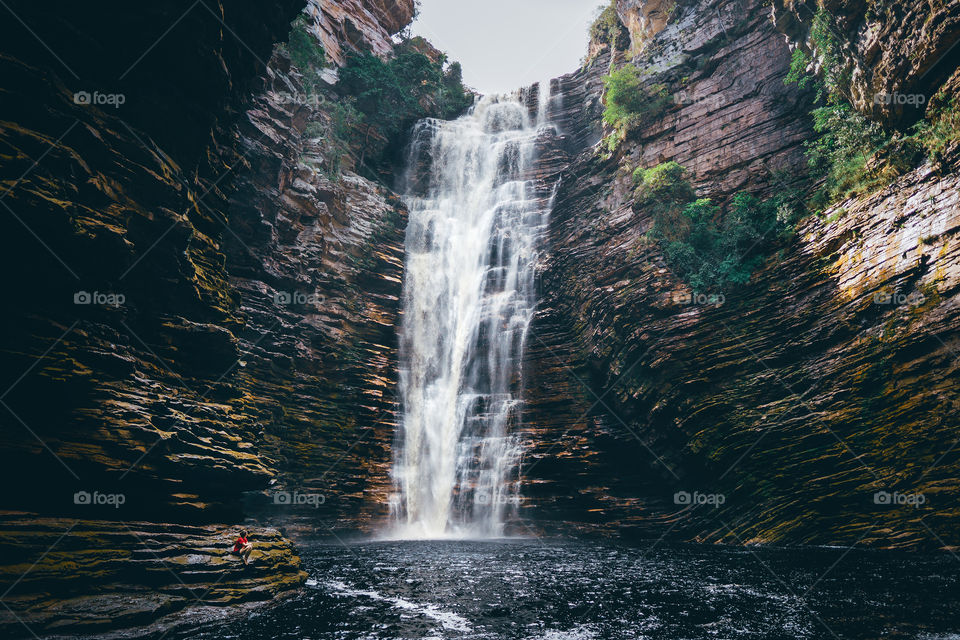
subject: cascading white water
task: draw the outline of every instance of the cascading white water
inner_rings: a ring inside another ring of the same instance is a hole
[[[522,97],[484,97],[466,115],[454,121],[424,120],[415,127],[406,178],[405,200],[409,210],[401,340],[400,388],[403,414],[395,455],[394,535],[405,538],[492,537],[502,535],[506,518],[519,501],[519,461],[521,449],[516,433],[519,416],[520,364],[527,332],[535,308],[534,271],[539,237],[549,211],[549,184],[538,187],[532,176],[538,131],[546,122],[550,85],[541,82],[540,113],[532,120]]]

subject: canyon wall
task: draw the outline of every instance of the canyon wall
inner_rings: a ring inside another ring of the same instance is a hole
[[[4,95],[0,124],[3,158],[1,259],[10,284],[2,334],[2,478],[6,486],[0,535],[0,571],[9,585],[0,622],[5,636],[87,632],[103,637],[111,627],[137,627],[140,633],[224,615],[294,591],[306,577],[288,540],[266,525],[252,527],[255,567],[243,572],[227,554],[240,522],[257,513],[274,522],[298,507],[356,513],[370,478],[385,478],[392,424],[395,344],[405,210],[388,190],[353,173],[330,174],[323,141],[304,134],[308,121],[324,117],[323,103],[308,96],[295,69],[274,43],[284,41],[304,2],[224,3],[171,1],[140,8],[117,2],[93,10],[71,3],[11,3],[2,27]],[[314,1],[305,10],[329,49],[389,51],[391,35],[410,21],[414,3]]]
[[[894,97],[923,96],[925,104],[940,89],[955,94],[960,82],[960,50],[956,46],[960,23],[960,5],[949,0],[933,0],[922,3],[885,1],[841,0],[802,1],[798,0],[776,0],[773,4],[773,15],[778,27],[786,36],[791,47],[810,52],[814,45],[812,24],[816,15],[821,9],[832,18],[828,32],[837,45],[847,79],[842,91],[857,110],[885,123],[903,127],[915,123],[923,114],[923,108],[917,108],[913,101],[898,101]]]
[[[72,3],[11,3],[1,27],[4,101],[0,111],[2,258],[8,285],[1,344],[0,477],[7,487],[0,517],[0,573],[10,585],[0,619],[4,635],[94,633],[137,626],[139,634],[225,615],[292,592],[305,578],[288,537],[370,529],[386,515],[391,441],[396,431],[397,338],[406,212],[398,197],[365,166],[332,171],[330,143],[308,126],[332,117],[276,42],[284,40],[304,2],[263,3],[163,2],[140,8],[112,2],[95,12]],[[594,42],[583,68],[552,83],[551,117],[558,131],[542,135],[536,178],[559,184],[538,277],[540,308],[527,340],[523,532],[565,530],[703,541],[848,544],[912,548],[956,546],[957,476],[957,150],[804,221],[747,283],[701,305],[648,238],[652,215],[634,202],[631,171],[674,159],[688,168],[697,194],[722,203],[741,190],[767,197],[804,183],[814,92],[784,84],[793,49],[810,51],[813,4],[732,0],[668,3],[621,0],[615,4],[628,46]],[[918,114],[877,105],[875,93],[931,92],[956,86],[957,3],[886,3],[868,17],[866,3],[834,2],[854,107],[903,130]],[[353,48],[389,55],[391,39],[413,16],[413,2],[311,0],[304,8],[310,29],[335,65]],[[667,86],[674,103],[609,154],[602,149],[603,75],[623,64],[638,65],[648,82]],[[226,554],[236,527],[245,523],[258,547],[254,569],[241,572]],[[877,502],[877,495],[924,496],[921,505]],[[683,495],[723,496],[723,504],[683,504]]]
[[[634,204],[631,172],[673,159],[688,168],[698,196],[722,202],[739,190],[764,196],[791,189],[806,172],[802,143],[813,137],[809,115],[814,93],[784,84],[793,47],[803,46],[776,29],[788,18],[756,2],[714,1],[679,4],[659,32],[631,33],[636,52],[615,52],[615,59],[638,66],[650,83],[663,83],[674,97],[673,107],[635,133],[608,158],[597,148],[584,150],[561,177],[541,277],[542,304],[528,343],[528,428],[535,434],[527,461],[529,508],[545,530],[570,526],[620,535],[664,535],[703,541],[872,545],[880,547],[939,548],[957,545],[955,503],[960,486],[957,448],[957,149],[938,166],[923,164],[879,191],[842,202],[800,224],[795,235],[744,286],[724,289],[720,298],[699,300],[669,269],[656,243],[648,239],[652,213]],[[957,34],[934,18],[910,64],[929,69]],[[874,25],[902,48],[916,39],[908,26]],[[886,91],[914,90],[915,75],[886,72]],[[873,65],[875,76],[904,65],[885,49],[883,65]],[[617,2],[623,16],[651,3]]]

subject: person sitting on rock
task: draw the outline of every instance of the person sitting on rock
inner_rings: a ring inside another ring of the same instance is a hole
[[[240,557],[244,565],[248,565],[248,560],[252,550],[252,543],[249,542],[248,537],[248,533],[246,530],[242,530],[233,547],[232,553]]]

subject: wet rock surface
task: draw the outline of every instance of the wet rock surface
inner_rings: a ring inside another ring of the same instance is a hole
[[[17,616],[5,609],[0,616],[0,629],[5,637],[30,637],[23,625],[47,638],[86,633],[98,637],[155,637],[166,630],[248,613],[252,607],[295,593],[306,578],[290,542],[274,529],[253,529],[249,538],[255,547],[246,567],[237,556],[230,554],[237,531],[236,527],[196,526],[36,517],[32,514],[7,512],[0,515],[0,573],[10,588],[3,601]],[[121,636],[110,632],[118,627],[125,628]]]

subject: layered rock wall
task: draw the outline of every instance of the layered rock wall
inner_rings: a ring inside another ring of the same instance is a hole
[[[938,90],[944,89],[948,95],[956,93],[960,79],[957,69],[960,64],[960,4],[947,0],[935,0],[923,3],[883,1],[875,2],[840,0],[803,1],[777,0],[773,4],[773,15],[779,28],[786,35],[791,47],[818,54],[818,63],[823,65],[823,42],[818,52],[813,26],[815,15],[821,11],[827,33],[825,40],[836,42],[838,65],[847,80],[839,89],[856,109],[890,125],[905,129],[922,117],[924,108]]]
[[[258,530],[254,539],[256,547],[253,563],[245,567],[230,552],[236,532],[233,528],[149,523],[26,517],[14,514],[0,515],[0,551],[5,577],[20,578],[16,589],[5,597],[5,603],[18,614],[21,620],[4,620],[6,637],[30,637],[23,625],[50,638],[73,637],[83,633],[98,638],[129,638],[131,633],[116,628],[137,629],[136,634],[153,637],[203,622],[207,623],[250,611],[257,604],[294,594],[305,578],[291,544],[274,529]]]
[[[275,520],[298,493],[339,512],[354,512],[371,482],[386,477],[386,445],[392,435],[392,400],[404,209],[385,188],[353,174],[328,177],[324,141],[304,135],[309,120],[323,117],[322,105],[310,100],[289,60],[273,49],[304,4],[278,2],[253,5],[165,2],[145,8],[116,4],[99,10],[59,3],[10,3],[13,18],[2,22],[4,98],[1,114],[3,267],[12,279],[2,334],[2,481],[19,489],[5,493],[3,508],[12,511],[7,539],[25,540],[64,525],[54,547],[81,549],[88,528],[116,533],[98,538],[99,553],[119,574],[68,567],[69,590],[37,594],[46,584],[38,573],[20,580],[23,558],[7,554],[0,570],[15,585],[2,621],[4,633],[30,635],[18,617],[37,633],[103,632],[112,600],[138,585],[133,556],[152,574],[166,571],[160,558],[140,553],[125,527],[140,531],[150,550],[154,539],[200,567],[192,574],[199,601],[178,596],[132,607],[137,616],[114,616],[114,626],[149,626],[167,614],[258,601],[295,588],[303,579],[287,541],[268,529],[253,528],[261,568],[222,583],[233,595],[211,599],[200,596],[222,577],[222,549],[233,532],[221,524],[197,532],[189,528],[209,523],[235,523],[264,510]],[[338,46],[384,52],[390,36],[410,18],[413,3],[311,3],[309,14],[338,15],[360,26],[360,35]],[[53,601],[82,593],[89,598],[58,609]],[[344,34],[334,30],[325,41],[329,46]]]
[[[349,0],[343,1],[321,0],[308,0],[306,12],[314,21],[312,32],[322,44],[328,59],[336,65],[343,64],[347,52],[351,50],[368,50],[382,56],[389,55],[393,48],[391,37],[409,24],[413,18],[415,9],[413,1],[390,2],[386,0]]]
[[[624,535],[667,535],[704,541],[843,544],[930,549],[956,544],[954,503],[960,489],[955,418],[958,347],[952,337],[957,320],[957,222],[956,157],[937,170],[925,164],[879,192],[840,203],[819,217],[810,217],[746,286],[701,301],[671,273],[656,244],[645,237],[652,223],[649,212],[634,207],[629,172],[673,159],[689,168],[698,194],[722,201],[740,189],[763,195],[786,189],[805,173],[801,142],[812,137],[808,116],[812,96],[783,85],[791,57],[787,42],[759,3],[721,2],[682,4],[630,63],[680,97],[668,111],[633,135],[611,158],[588,149],[564,172],[551,221],[548,256],[542,268],[542,301],[529,344],[529,423],[536,434],[527,465],[530,510],[548,520]],[[927,52],[947,47],[942,6],[921,37],[939,34]],[[903,43],[911,40],[909,24],[883,32]],[[910,74],[901,81],[887,90],[908,90]],[[622,2],[621,16],[636,10],[635,3]]]

